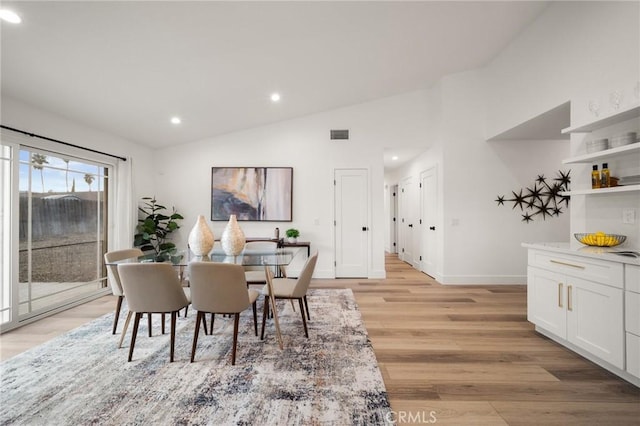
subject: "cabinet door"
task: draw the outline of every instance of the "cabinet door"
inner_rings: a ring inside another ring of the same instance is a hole
[[[637,336],[630,333],[626,333],[626,371],[636,377],[640,378],[640,336]]]
[[[566,340],[566,313],[565,309],[566,303],[566,283],[563,275],[551,272],[546,270],[533,267],[528,267],[528,287],[527,291],[528,317],[529,321],[546,330]]]
[[[624,336],[623,313],[623,290],[568,276],[567,286],[567,337],[568,341],[619,368],[624,369]]]

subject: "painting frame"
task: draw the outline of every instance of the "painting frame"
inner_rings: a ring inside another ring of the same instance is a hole
[[[211,171],[211,221],[228,221],[231,214],[235,214],[237,221],[277,222],[293,222],[293,167],[224,167],[212,166]]]

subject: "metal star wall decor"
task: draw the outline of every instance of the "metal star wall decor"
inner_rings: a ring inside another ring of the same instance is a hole
[[[535,216],[540,215],[544,221],[548,217],[559,216],[563,211],[561,205],[563,202],[568,208],[569,200],[569,196],[564,196],[559,193],[570,190],[570,169],[566,172],[559,170],[558,177],[554,178],[552,183],[547,182],[548,179],[542,175],[538,175],[532,186],[521,189],[518,192],[512,191],[513,198],[507,199],[502,195],[498,195],[496,199],[498,206],[505,205],[505,201],[513,202],[512,210],[519,206],[522,213],[522,221],[526,223],[533,221]]]

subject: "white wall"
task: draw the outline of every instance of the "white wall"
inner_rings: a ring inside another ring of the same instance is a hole
[[[496,134],[570,99],[572,126],[594,118],[589,109],[589,101],[594,100],[600,104],[600,116],[607,115],[613,111],[609,98],[610,93],[617,90],[623,94],[621,108],[640,101],[633,91],[640,78],[640,2],[561,2],[551,4],[532,25],[510,44],[485,70],[487,85],[487,135]],[[637,248],[640,244],[640,227],[622,223],[622,209],[635,208],[636,215],[640,214],[640,199],[635,192],[618,196],[572,196],[571,229],[561,240],[573,240],[573,233],[602,231],[628,235],[627,245]],[[590,135],[571,134],[571,155],[584,153],[584,141],[591,137],[609,137],[625,130],[640,130],[637,119],[634,123],[625,123]],[[590,187],[590,165],[572,165],[573,189]],[[612,176],[622,176],[640,173],[639,165],[616,161],[613,165]]]
[[[636,239],[638,231],[620,223],[621,209],[638,207],[638,196],[595,198],[574,197],[570,213],[542,221],[537,218],[530,224],[522,223],[520,214],[511,209],[512,203],[499,208],[494,198],[531,185],[539,173],[554,178],[557,171],[569,169],[560,162],[582,146],[582,138],[572,135],[572,142],[543,140],[485,142],[487,135],[498,134],[565,102],[572,100],[572,119],[574,123],[588,119],[588,100],[596,97],[605,105],[612,90],[623,90],[623,105],[634,101],[632,92],[640,74],[638,10],[638,2],[566,2],[553,4],[484,69],[446,76],[441,82],[441,93],[432,97],[441,99],[443,115],[426,117],[430,128],[437,128],[439,121],[442,156],[442,256],[438,279],[443,283],[524,282],[526,274],[526,251],[519,246],[522,241],[569,241],[573,232],[593,231],[603,228],[609,232],[623,233]],[[386,182],[390,185],[409,175],[416,176],[428,166],[423,158],[388,176]],[[574,187],[587,184],[588,174],[583,166],[571,166]],[[571,229],[569,222],[581,223]]]
[[[569,229],[569,214],[543,220],[538,217],[531,223],[522,222],[521,212],[512,210],[512,203],[507,202],[505,206],[498,206],[495,200],[499,194],[511,199],[511,191],[532,186],[539,173],[553,179],[562,168],[561,159],[569,155],[569,141],[514,141],[486,142],[484,138],[486,87],[480,71],[471,71],[444,77],[438,89],[429,93],[441,104],[439,113],[424,118],[438,123],[431,123],[430,128],[438,130],[432,134],[433,148],[399,170],[387,176],[386,181],[390,185],[408,176],[413,176],[417,186],[421,172],[437,164],[441,212],[436,234],[439,239],[436,280],[446,284],[524,283],[526,278],[526,250],[521,247],[522,241],[539,240],[565,240]],[[419,237],[419,229],[415,230],[413,251],[419,255],[424,253]]]
[[[512,203],[506,202],[504,206],[499,206],[495,200],[499,194],[511,198],[511,191],[518,191],[527,187],[532,188],[538,174],[552,179],[562,167],[561,159],[568,155],[569,141],[537,141],[502,143],[486,142],[484,136],[484,114],[487,91],[480,72],[473,71],[445,77],[444,81],[445,91],[443,98],[445,106],[444,181],[444,283],[522,283],[526,274],[526,252],[520,245],[531,237],[544,240],[557,240],[560,234],[564,240],[569,228],[569,214],[543,220],[538,216],[530,223],[523,222],[521,213],[512,209]]]
[[[293,221],[281,223],[240,222],[244,233],[250,237],[272,236],[276,225],[282,232],[289,227],[297,227],[301,233],[300,239],[311,241],[312,249],[320,251],[315,277],[334,277],[333,174],[335,168],[364,168],[369,169],[371,210],[371,246],[369,278],[384,277],[384,232],[385,227],[383,165],[383,148],[396,143],[410,145],[422,144],[425,137],[424,119],[426,108],[425,92],[414,92],[351,107],[314,115],[169,148],[157,151],[157,195],[166,203],[176,206],[185,217],[179,243],[185,246],[188,233],[198,214],[210,219],[210,175],[212,166],[290,166],[294,167]],[[329,141],[329,129],[350,129],[350,141]],[[224,228],[224,222],[209,222],[215,235],[219,236]]]
[[[569,100],[580,105],[572,105],[572,119],[581,121],[588,112],[588,99],[599,96],[603,103],[603,114],[608,107],[608,94],[616,88],[626,90],[626,101],[630,99],[631,91],[640,74],[639,52],[640,48],[639,2],[602,1],[598,2],[552,2],[534,22],[484,69],[487,86],[487,136],[498,134]]]

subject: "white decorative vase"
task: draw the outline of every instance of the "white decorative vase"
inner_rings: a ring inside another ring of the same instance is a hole
[[[197,256],[207,256],[214,246],[214,235],[213,233],[207,224],[203,215],[199,215],[195,224],[188,236],[189,249]]]
[[[237,222],[236,215],[230,215],[229,221],[224,230],[221,237],[221,244],[225,253],[230,256],[237,256],[243,251],[246,240],[243,232]]]

